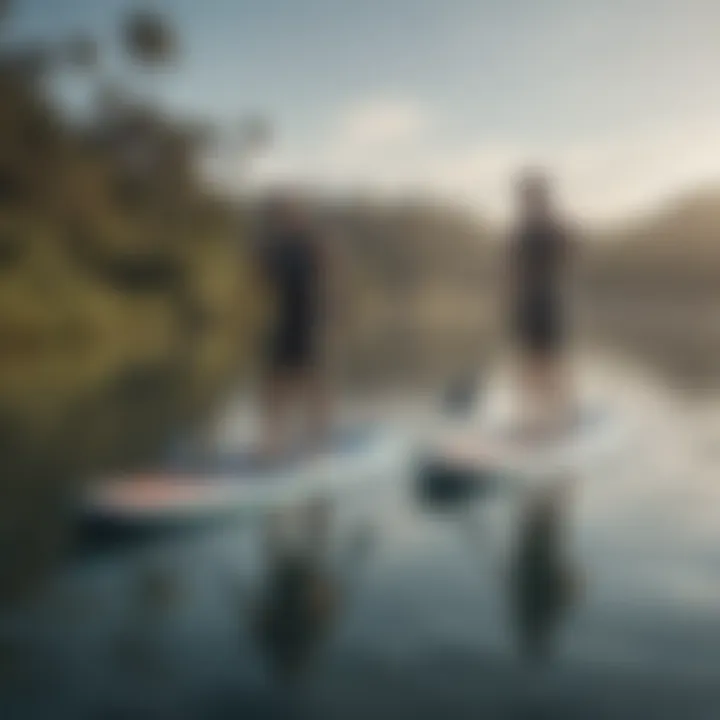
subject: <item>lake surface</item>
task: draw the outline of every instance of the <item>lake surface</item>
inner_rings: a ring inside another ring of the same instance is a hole
[[[352,718],[356,717],[665,718],[703,719],[720,717],[720,396],[691,400],[672,393],[647,374],[615,366],[599,374],[609,408],[627,424],[627,441],[618,451],[576,477],[560,518],[567,528],[565,550],[579,589],[557,625],[551,652],[543,663],[529,664],[520,651],[511,610],[513,553],[527,499],[509,491],[438,505],[420,497],[410,478],[386,478],[383,482],[348,490],[303,530],[304,508],[298,508],[293,547],[310,547],[299,564],[288,561],[267,517],[256,515],[181,534],[119,540],[87,538],[30,604],[3,619],[0,638],[0,718],[19,718]],[[383,414],[404,429],[429,417],[428,402],[387,403]]]

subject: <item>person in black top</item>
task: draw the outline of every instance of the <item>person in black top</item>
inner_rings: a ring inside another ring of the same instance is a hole
[[[515,336],[520,356],[523,395],[528,407],[528,422],[533,426],[539,415],[563,422],[565,411],[570,409],[569,390],[562,361],[567,338],[565,316],[565,281],[570,259],[570,238],[564,223],[560,220],[554,207],[550,182],[542,172],[532,171],[523,174],[517,185],[518,219],[511,241],[511,281]]]
[[[324,378],[323,350],[328,296],[329,252],[300,198],[289,192],[273,194],[266,205],[264,226],[259,251],[261,271],[270,289],[274,305],[274,321],[266,349],[266,435],[263,448],[265,456],[275,456],[284,449],[284,426],[290,404],[302,399],[308,404],[309,434],[319,441],[328,428],[328,417]]]

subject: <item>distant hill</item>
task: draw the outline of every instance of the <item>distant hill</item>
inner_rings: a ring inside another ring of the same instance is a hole
[[[656,211],[620,229],[616,229],[605,239],[613,242],[599,242],[588,248],[587,268],[588,278],[600,285],[605,284],[612,287],[634,288],[640,292],[654,288],[659,291],[698,293],[717,291],[720,262],[720,188],[711,188],[681,196],[666,203]]]
[[[394,302],[422,296],[440,296],[451,302],[472,304],[495,296],[501,278],[502,244],[497,242],[499,229],[461,209],[424,200],[387,202],[351,201],[328,208],[325,213],[329,226],[337,228],[337,237],[345,249],[362,287],[376,298],[382,297]],[[586,290],[639,296],[693,299],[715,296],[720,292],[718,277],[720,265],[720,188],[707,188],[674,198],[646,215],[610,229],[592,231],[591,241],[583,245],[581,271]]]
[[[421,200],[411,200],[390,202],[366,202],[347,202],[327,208],[324,214],[331,232],[336,229],[336,238],[357,270],[378,290],[392,294],[422,290],[431,286],[442,286],[449,292],[473,292],[491,277],[491,263],[494,251],[490,238],[492,234],[491,228],[473,216],[457,208]]]
[[[667,203],[645,222],[645,232],[659,232],[669,236],[683,237],[695,247],[720,251],[718,240],[720,236],[720,187],[713,187],[682,195]]]

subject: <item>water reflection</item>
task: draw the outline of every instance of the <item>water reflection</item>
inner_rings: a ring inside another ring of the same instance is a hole
[[[129,603],[114,645],[112,655],[117,668],[138,678],[149,680],[158,676],[162,670],[159,659],[162,655],[160,646],[164,626],[181,599],[181,587],[178,575],[171,567],[155,562],[148,562],[137,570],[129,596]]]
[[[463,417],[468,416],[476,406],[480,391],[478,384],[477,372],[474,370],[457,376],[448,387],[445,392],[443,400],[443,408],[446,414],[455,417]]]
[[[21,680],[26,663],[26,651],[22,644],[16,639],[12,637],[0,637],[0,689],[5,691],[16,686]]]
[[[720,564],[713,506],[716,467],[699,458],[698,443],[714,439],[715,404],[702,416],[653,396],[644,399],[635,380],[626,405],[647,419],[628,453],[577,478],[555,477],[528,491],[497,477],[491,493],[462,495],[442,505],[410,503],[402,480],[339,492],[332,505],[317,502],[294,507],[267,520],[256,512],[224,525],[166,535],[81,556],[58,580],[61,584],[24,613],[13,637],[0,643],[0,718],[26,717],[39,696],[37,717],[101,717],[119,707],[130,716],[150,717],[146,708],[163,708],[164,717],[215,717],[212,707],[228,708],[227,716],[278,717],[282,697],[314,717],[364,717],[397,711],[396,717],[431,715],[514,717],[602,717],[597,709],[607,700],[616,717],[677,717],[690,691],[698,711],[681,716],[703,718],[716,703],[720,616],[716,599]],[[577,553],[593,576],[593,590],[579,609]],[[532,691],[537,687],[549,696],[540,702]],[[26,714],[7,712],[11,702]]]
[[[363,522],[351,535],[342,539],[335,536],[336,512],[331,501],[326,498],[299,504],[275,514],[269,520],[264,532],[264,551],[262,579],[251,608],[251,627],[253,639],[266,668],[274,679],[283,683],[295,683],[304,678],[328,643],[369,561],[375,546],[375,528]]]
[[[137,576],[136,595],[136,612],[142,617],[154,620],[166,616],[177,604],[181,598],[181,587],[180,580],[177,574],[172,568],[162,564],[149,564],[141,569]]]
[[[519,648],[525,658],[534,661],[545,660],[552,651],[561,622],[571,608],[578,595],[578,575],[569,558],[567,543],[566,522],[573,480],[568,477],[560,477],[531,491],[522,514],[511,564],[509,600]]]
[[[339,584],[330,567],[330,524],[332,517],[332,507],[326,502],[314,502],[307,506],[297,507],[271,518],[266,533],[265,559],[267,566],[266,575],[256,604],[253,610],[253,635],[272,675],[285,682],[297,680],[308,668],[330,634],[341,606],[341,594]]]
[[[493,494],[481,493],[478,489],[488,485],[489,479],[481,477],[461,477],[446,472],[434,480],[443,487],[441,499],[428,503],[428,498],[424,498],[424,507],[434,513],[440,508],[446,517],[459,523],[464,540],[469,546],[474,566],[487,570],[486,563],[477,562],[484,557],[490,559],[490,574],[482,576],[484,581],[496,582],[499,577],[501,588],[501,609],[509,620],[515,644],[522,658],[535,663],[549,659],[555,649],[562,622],[578,600],[580,586],[578,569],[575,564],[567,530],[573,509],[573,490],[577,480],[569,475],[527,478],[521,483],[509,482],[509,478],[498,475],[492,478]]]

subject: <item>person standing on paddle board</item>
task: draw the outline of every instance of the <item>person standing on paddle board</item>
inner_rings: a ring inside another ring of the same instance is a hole
[[[565,315],[565,283],[571,258],[571,242],[568,230],[555,209],[550,180],[541,172],[533,171],[523,174],[517,185],[518,219],[511,238],[511,290],[513,307],[515,336],[520,355],[521,375],[521,390],[525,407],[524,425],[529,429],[538,429],[538,420],[549,420],[554,427],[567,421],[572,410],[572,399],[564,364],[564,353],[567,342]]]
[[[286,449],[285,424],[295,402],[304,402],[307,415],[307,433],[313,442],[320,442],[329,431],[329,410],[325,382],[324,346],[331,274],[329,248],[310,219],[309,214],[300,197],[291,192],[274,193],[267,203],[259,254],[262,273],[269,286],[274,302],[274,322],[265,356],[266,372],[266,389],[265,402],[266,426],[262,449],[264,458],[273,458]]]

